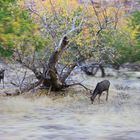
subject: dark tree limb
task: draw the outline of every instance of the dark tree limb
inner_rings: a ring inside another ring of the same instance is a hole
[[[70,66],[71,65],[66,64],[68,65],[65,65],[62,69],[60,73],[60,77],[61,76],[66,68]]]
[[[101,21],[100,21],[98,13],[94,5],[94,4],[93,0],[90,0],[92,6],[96,16],[100,29],[102,26]]]
[[[81,67],[81,70],[85,72],[85,74],[92,76],[95,76],[99,69],[101,72],[101,77],[105,77],[106,76],[105,72],[104,67],[100,62],[99,64],[97,63],[93,64],[92,64],[85,66]],[[94,70],[95,68],[95,72]]]
[[[16,90],[15,92],[11,93],[6,92],[4,93],[8,96],[15,96],[25,93],[23,92],[28,92],[33,89],[39,86],[42,82],[42,80],[41,80],[39,81],[38,81],[29,85],[26,86],[20,90]]]
[[[47,73],[48,77],[49,75],[50,81],[50,86],[52,86],[52,89],[55,90],[59,90],[63,87],[63,83],[60,79],[60,77],[57,71],[56,66],[58,62],[58,61],[67,45],[68,45],[68,41],[67,36],[64,36],[61,40],[58,46],[52,54],[53,55],[51,55],[46,68],[45,73]],[[46,77],[46,74],[45,75]]]
[[[69,86],[67,87],[79,85],[83,87],[85,89],[89,91],[93,91],[82,84],[80,83],[74,83],[66,86]]]
[[[69,67],[67,71],[63,76],[61,79],[61,80],[64,84],[65,81],[71,73],[73,70],[77,65],[77,63],[72,64],[70,67]]]
[[[99,64],[99,67],[101,71],[101,76],[104,77],[106,76],[104,68],[102,64]]]
[[[10,83],[14,86],[17,87],[19,87],[19,84],[17,84],[11,81]]]
[[[93,91],[92,90],[88,88],[84,85],[80,83],[72,83],[74,84],[67,85],[67,87],[76,86],[77,85],[81,86],[87,91],[89,91],[89,95],[87,92],[86,95],[88,97],[90,97]]]
[[[71,65],[69,67],[66,73],[61,77],[61,80],[64,84],[65,81],[71,73],[75,67],[85,60],[85,56],[84,58],[81,54],[80,56],[77,60],[76,62],[75,62]]]
[[[27,68],[33,72],[38,80],[40,80],[43,76],[43,74],[39,71],[37,69],[33,63],[32,65],[25,63],[27,62],[24,62],[22,55],[23,54],[19,54],[21,53],[17,50],[14,52],[18,55],[18,59],[15,60],[23,66]],[[29,63],[29,60],[28,61]]]

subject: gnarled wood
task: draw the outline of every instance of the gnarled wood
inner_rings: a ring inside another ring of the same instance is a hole
[[[61,80],[64,84],[65,81],[71,73],[73,70],[77,65],[77,63],[75,63],[71,65],[68,69],[66,73],[61,77]]]
[[[12,93],[5,92],[6,95],[9,96],[16,96],[21,94],[25,92],[27,92],[35,88],[41,84],[42,82],[42,80],[38,81],[29,85],[25,86],[26,87],[19,89],[21,90],[17,90]]]
[[[60,79],[60,77],[58,73],[56,67],[56,63],[57,65],[58,61],[62,54],[68,43],[68,40],[66,36],[64,36],[61,40],[58,47],[57,47],[50,57],[50,58],[47,65],[45,72],[47,74],[44,76],[49,77],[49,79],[46,79],[44,83],[44,85],[45,83],[47,87],[48,85],[47,80],[49,81],[50,86],[52,86],[52,90],[59,90],[63,87],[63,83]]]
[[[106,74],[105,73],[104,66],[101,64],[96,63],[94,64],[86,65],[81,67],[81,70],[85,72],[85,74],[92,76],[95,76],[99,69],[100,71],[101,69],[101,77],[105,77]]]

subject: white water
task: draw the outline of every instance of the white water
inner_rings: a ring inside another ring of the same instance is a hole
[[[80,87],[78,87],[74,90],[70,88],[70,94],[65,97],[59,98],[54,100],[50,97],[45,96],[37,97],[36,96],[32,97],[23,96],[11,97],[0,97],[0,140],[64,140],[140,140],[140,81],[135,79],[131,80],[115,79],[111,78],[110,80],[111,82],[110,93],[108,102],[105,101],[105,95],[101,96],[102,100],[100,105],[96,99],[93,105],[90,104],[89,98],[85,95],[84,90]],[[88,79],[88,82],[84,81],[85,85],[90,85],[90,88],[95,86],[97,82],[103,80],[101,79],[96,80],[94,77]]]

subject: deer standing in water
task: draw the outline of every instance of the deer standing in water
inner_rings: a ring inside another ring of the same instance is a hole
[[[3,82],[3,89],[4,87],[4,75],[5,69],[1,69],[0,72],[0,83]]]
[[[94,101],[94,100],[98,94],[98,99],[100,103],[100,96],[102,95],[103,91],[106,91],[107,92],[106,97],[106,102],[108,99],[108,95],[110,84],[111,83],[107,80],[104,80],[102,81],[98,83],[97,83],[96,87],[93,92],[91,97],[90,97],[92,105]]]

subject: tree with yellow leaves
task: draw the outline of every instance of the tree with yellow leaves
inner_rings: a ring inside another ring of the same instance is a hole
[[[85,3],[81,4],[74,1],[71,2],[67,0],[66,1],[62,0],[57,1],[53,0],[40,1],[36,0],[32,1],[28,0],[25,5],[20,5],[25,11],[19,10],[17,7],[12,11],[17,10],[17,11],[13,13],[9,9],[10,16],[14,17],[12,22],[10,18],[10,27],[12,27],[12,36],[15,39],[11,39],[15,44],[11,47],[14,53],[14,59],[23,65],[33,71],[38,81],[22,89],[21,93],[29,90],[37,86],[42,84],[44,88],[48,88],[51,90],[58,91],[69,86],[67,80],[74,68],[86,59],[91,58],[99,62],[104,62],[107,60],[112,59],[114,51],[112,47],[114,38],[109,38],[113,35],[115,36],[118,25],[122,21],[119,21],[119,17],[125,13],[117,7],[108,6],[99,8],[96,8],[94,2],[90,0],[90,4]],[[4,48],[4,44],[2,44],[0,48]],[[5,44],[7,42],[1,38]],[[16,6],[12,2],[12,6]],[[2,36],[3,38],[6,32]]]

